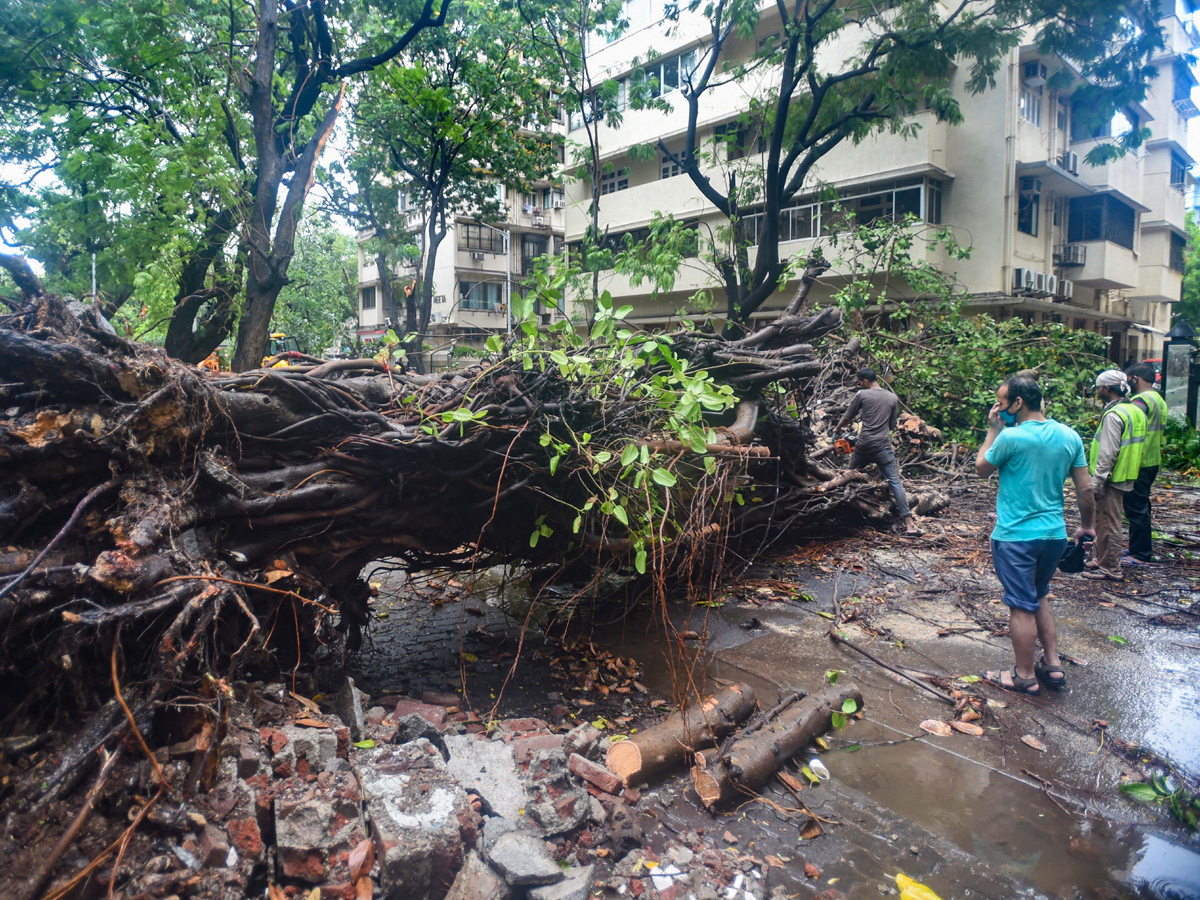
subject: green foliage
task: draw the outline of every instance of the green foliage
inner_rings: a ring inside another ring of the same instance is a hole
[[[637,415],[637,434],[655,434],[655,440],[631,440],[628,429],[617,422],[606,435],[576,432],[562,419],[547,420],[539,440],[546,453],[546,468],[564,487],[553,499],[557,510],[539,520],[529,539],[531,548],[554,533],[569,534],[571,541],[627,540],[633,568],[642,575],[651,569],[657,553],[685,526],[671,517],[687,504],[671,501],[678,491],[692,492],[709,477],[721,477],[706,445],[717,439],[707,417],[728,412],[737,402],[730,387],[716,383],[708,371],[693,368],[687,359],[676,355],[670,335],[638,332],[622,324],[633,307],[615,307],[607,291],[599,296],[594,324],[587,334],[581,334],[566,320],[542,328],[535,311],[536,303],[557,304],[572,273],[538,271],[535,290],[525,297],[514,296],[512,310],[516,324],[506,352],[526,370],[555,370],[580,400],[599,399],[615,387],[625,392],[625,418]],[[441,413],[426,429],[449,425],[467,429],[488,426],[486,419],[467,402],[459,409]],[[693,452],[685,458],[679,452],[680,444]],[[724,502],[732,502],[732,493],[720,492]],[[489,342],[489,352],[499,350],[498,342]]]
[[[1061,324],[1028,325],[1017,319],[1001,321],[985,314],[970,319],[953,308],[894,334],[876,330],[867,335],[868,347],[882,366],[884,376],[905,405],[940,430],[947,439],[976,443],[987,430],[987,413],[995,401],[994,392],[1002,382],[1024,368],[1037,370],[1048,416],[1075,428],[1087,438],[1094,431],[1099,413],[1084,393],[1093,382],[1096,372],[1108,367],[1105,338],[1089,331],[1075,331]]]
[[[1165,424],[1162,445],[1162,468],[1194,476],[1200,475],[1200,434],[1183,416],[1171,416]]]
[[[283,288],[276,305],[273,328],[297,339],[301,351],[320,356],[331,346],[342,352],[349,351],[347,321],[354,320],[357,289],[357,258],[351,237],[337,230],[326,220],[313,216],[303,221],[297,236],[296,253],[289,268],[289,284]]]
[[[1167,779],[1160,775],[1154,775],[1149,782],[1131,782],[1120,786],[1121,792],[1143,803],[1162,805],[1176,821],[1193,831],[1200,829],[1200,795],[1182,786],[1173,786]]]
[[[1200,329],[1200,226],[1193,211],[1188,211],[1186,219],[1186,225],[1188,241],[1185,253],[1182,299],[1173,309],[1173,321],[1187,320],[1193,327]]]

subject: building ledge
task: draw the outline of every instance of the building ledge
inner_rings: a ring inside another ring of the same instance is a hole
[[[1045,160],[1016,163],[1016,172],[1018,177],[1036,177],[1048,182],[1048,186],[1061,196],[1074,197],[1086,196],[1095,192],[1093,187],[1063,167],[1053,160]]]
[[[1060,303],[1032,298],[993,293],[993,294],[974,295],[964,301],[964,306],[971,309],[1001,307],[1010,307],[1014,310],[1036,311],[1067,315],[1079,318],[1089,318],[1101,321],[1131,324],[1136,321],[1130,317],[1079,306],[1069,303]]]

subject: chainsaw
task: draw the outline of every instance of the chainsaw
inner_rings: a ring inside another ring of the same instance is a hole
[[[845,455],[852,452],[856,443],[856,435],[852,432],[847,432],[836,439],[834,443],[834,447],[837,453]]]

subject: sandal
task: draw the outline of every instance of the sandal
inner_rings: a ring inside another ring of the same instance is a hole
[[[1035,664],[1035,676],[1049,688],[1056,691],[1063,691],[1066,687],[1066,680],[1064,668],[1060,666],[1052,666],[1046,663],[1043,655]]]
[[[1018,676],[1014,667],[1012,669],[994,673],[986,672],[981,676],[983,680],[1007,690],[1033,697],[1040,696],[1041,690],[1039,681],[1035,670],[1035,676],[1027,679]],[[1010,676],[1011,684],[1005,684],[1002,677],[1006,674]]]
[[[1125,582],[1124,576],[1113,576],[1099,569],[1092,571],[1086,571],[1082,573],[1082,577],[1086,579],[1098,581]]]

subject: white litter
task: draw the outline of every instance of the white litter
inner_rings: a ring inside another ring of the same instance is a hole
[[[655,888],[660,891],[666,890],[674,884],[675,877],[684,874],[673,864],[669,864],[654,870],[651,878]]]

